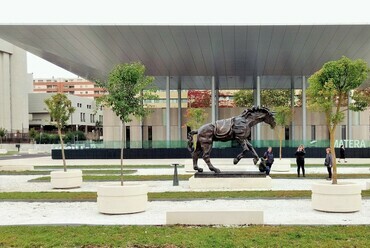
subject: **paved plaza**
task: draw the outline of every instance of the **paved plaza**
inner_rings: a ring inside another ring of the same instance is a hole
[[[166,223],[166,211],[177,210],[202,210],[233,209],[264,210],[265,224],[274,225],[349,225],[370,224],[370,199],[364,198],[362,202],[362,210],[355,213],[325,213],[313,210],[310,199],[255,199],[207,200],[167,201],[150,201],[147,212],[127,215],[105,215],[98,213],[96,202],[35,202],[13,201],[0,201],[0,225],[78,224],[109,225],[161,225]],[[28,182],[28,180],[39,177],[41,175],[20,175],[14,176],[2,175],[0,179],[0,192],[44,192],[49,191],[96,192],[97,186],[105,182],[84,182],[81,188],[66,190],[53,190],[48,182]],[[291,179],[274,179],[274,175],[279,172],[272,172],[272,190],[276,191],[283,190],[311,190],[312,183],[325,180],[326,167],[321,166],[322,159],[306,159],[307,164],[318,164],[318,167],[306,167],[306,173],[322,174],[322,179],[295,178]],[[125,164],[134,165],[150,164],[155,165],[170,165],[166,168],[144,169],[139,168],[135,175],[173,175],[173,169],[170,164],[174,162],[185,163],[185,160],[162,159],[164,160],[125,160]],[[37,165],[62,165],[61,160],[53,160],[48,157],[32,157],[23,158],[17,158],[0,160],[0,165],[22,165],[26,164]],[[149,187],[149,192],[190,191],[188,181],[180,181],[180,186],[173,186],[171,181],[144,181]],[[76,165],[98,165],[119,164],[119,160],[68,160],[67,164],[70,168]],[[215,160],[215,164],[226,164],[219,168],[226,170],[238,168],[240,170],[257,170],[252,165],[228,166],[232,160]],[[356,168],[339,165],[338,173],[369,173],[369,167],[360,167]],[[359,183],[362,189],[366,189],[366,183],[370,179],[341,179],[345,181]],[[347,162],[353,164],[369,163],[367,159],[354,159]],[[182,167],[177,171],[181,174],[190,174]],[[297,169],[293,166],[288,173],[295,174]]]

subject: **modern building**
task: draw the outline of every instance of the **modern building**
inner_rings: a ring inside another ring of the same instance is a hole
[[[154,76],[157,87],[166,92],[164,109],[156,109],[148,126],[148,139],[150,139],[149,126],[152,126],[152,138],[169,142],[185,138],[184,109],[182,105],[182,90],[211,90],[211,107],[208,111],[210,122],[240,113],[238,108],[219,108],[218,99],[220,90],[254,89],[254,105],[261,105],[260,93],[262,89],[290,89],[293,97],[296,89],[302,90],[302,107],[295,110],[295,116],[287,136],[292,140],[311,142],[313,137],[317,139],[327,139],[327,131],[322,127],[323,119],[321,114],[308,112],[306,104],[306,89],[308,85],[307,79],[326,62],[346,56],[352,59],[360,58],[370,63],[370,25],[296,25],[0,25],[0,37],[16,45],[89,80],[104,80],[110,71],[116,64],[134,61],[140,61],[146,66],[148,75]],[[346,111],[347,118],[336,135],[338,139],[352,140],[360,138],[370,141],[369,122],[369,111],[358,114]],[[114,130],[117,125],[114,117],[108,114],[104,118],[106,140],[119,138]],[[140,124],[129,123],[131,130],[125,133],[130,139],[145,140],[145,130],[133,131],[135,126],[139,127],[149,120],[142,120]],[[264,130],[264,125],[258,125],[253,131],[253,140],[272,139],[273,135]],[[176,99],[177,92],[177,104],[170,101]]]
[[[28,132],[29,121],[28,118],[28,93],[32,92],[32,75],[27,73],[27,62],[26,51],[4,40],[0,40],[0,127],[5,128],[8,133],[8,138],[12,138],[20,134]]]
[[[33,93],[65,93],[72,94],[77,96],[86,97],[91,97],[96,98],[102,96],[107,92],[103,88],[97,87],[95,83],[82,78],[64,79],[66,78],[35,78],[33,81]]]
[[[67,94],[68,98],[72,103],[72,105],[75,109],[75,111],[70,117],[66,124],[67,129],[74,130],[79,130],[85,132],[85,134],[90,134],[94,133],[97,127],[96,126],[97,120],[102,126],[103,122],[103,116],[101,107],[97,108],[95,100],[92,98],[81,97],[70,94]],[[44,100],[52,96],[54,93],[30,93],[28,97],[29,113],[30,118],[29,123],[30,128],[34,128],[36,130],[41,130],[45,131],[49,130],[55,130],[55,127],[51,124],[51,120],[50,115],[47,110]]]

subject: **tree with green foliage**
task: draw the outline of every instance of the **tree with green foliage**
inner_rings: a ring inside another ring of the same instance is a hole
[[[254,101],[253,95],[253,91],[251,90],[240,90],[236,92],[233,97],[234,98],[234,102],[237,107],[249,107],[253,106],[253,99]]]
[[[31,143],[34,144],[35,142],[36,136],[37,138],[38,132],[33,128],[32,127],[29,131],[29,136],[31,140]]]
[[[290,104],[290,100],[291,94],[290,90],[275,90],[268,89],[264,90],[261,90],[261,105],[272,109],[275,107],[280,106],[289,106]],[[249,107],[253,106],[254,102],[253,90],[240,90],[234,94],[234,101],[236,106],[241,107]]]
[[[58,130],[58,134],[61,146],[62,155],[64,171],[66,172],[67,170],[65,158],[64,148],[64,144],[62,134],[62,130],[71,115],[75,110],[74,106],[73,108],[71,102],[65,94],[58,93],[58,94],[53,95],[49,98],[45,99],[45,103],[47,107],[49,113],[51,117],[52,123],[56,126]]]
[[[290,89],[286,90],[278,89],[275,90],[268,89],[264,90],[261,90],[261,105],[274,110],[277,107],[281,106],[285,106],[287,107],[291,105],[291,91]]]
[[[102,122],[98,120],[95,122],[95,128],[97,136],[96,140],[99,141],[100,139],[101,134],[101,130],[103,126]]]
[[[198,128],[202,125],[203,125],[208,115],[207,114],[205,110],[206,109],[198,108],[187,108],[185,116],[187,121],[186,124],[188,126],[193,130],[199,129]]]
[[[188,126],[192,129],[190,130],[196,130],[200,128],[204,123],[208,115],[206,112],[206,110],[201,108],[189,108],[186,111],[186,113],[185,117],[187,121],[186,124]],[[193,142],[194,140],[194,147],[196,147],[196,140],[197,135],[194,135]]]
[[[4,128],[0,127],[0,145],[2,145],[2,141],[5,136],[6,136],[7,132],[8,131]]]
[[[103,96],[99,99],[99,103],[111,108],[120,119],[123,127],[124,123],[132,121],[132,116],[139,118],[142,118],[148,115],[151,111],[145,103],[145,100],[157,99],[156,90],[153,83],[154,78],[145,75],[145,66],[139,62],[120,64],[113,68],[113,69],[109,74],[106,82],[96,82],[99,86],[107,90],[108,94]],[[121,184],[123,187],[123,132],[122,130],[121,155]]]
[[[278,127],[279,147],[279,155],[280,161],[282,158],[282,142],[285,129],[285,127],[289,125],[291,123],[293,115],[293,111],[292,111],[291,107],[287,106],[279,106],[274,108],[275,114],[275,120]]]
[[[333,168],[332,183],[337,185],[337,168],[334,143],[335,145],[335,132],[338,125],[344,120],[346,112],[348,108],[353,111],[362,111],[366,109],[369,104],[368,98],[361,94],[356,89],[363,84],[368,77],[369,69],[366,62],[360,59],[356,60],[352,60],[343,56],[341,59],[325,63],[322,68],[309,78],[308,80],[310,84],[307,90],[308,107],[314,111],[323,112],[325,115],[326,124],[329,132],[330,146],[332,153]],[[351,92],[353,101],[349,104],[347,98]]]

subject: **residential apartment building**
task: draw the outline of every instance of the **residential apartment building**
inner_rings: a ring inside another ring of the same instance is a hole
[[[33,80],[33,93],[66,93],[78,96],[85,97],[91,97],[96,98],[103,95],[106,91],[103,88],[97,87],[95,83],[82,78],[64,79],[66,78],[37,78]]]

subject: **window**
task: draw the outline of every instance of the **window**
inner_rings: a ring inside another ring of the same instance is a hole
[[[87,109],[91,109],[92,105],[87,105]]]
[[[290,140],[290,128],[291,127],[287,126],[285,128],[285,140]]]
[[[81,122],[85,122],[85,113],[80,113],[80,120]]]
[[[126,148],[128,148],[129,150],[130,146],[130,126],[126,126]]]
[[[346,125],[342,125],[341,128],[341,136],[344,141],[346,138]]]
[[[91,123],[95,123],[95,115],[94,114],[90,114],[90,121]]]
[[[101,115],[99,115],[99,122],[101,122],[102,124],[103,120],[103,116]]]
[[[148,126],[148,140],[151,141],[152,141],[152,126]]]
[[[311,125],[311,140],[316,140],[316,126],[315,125]]]

